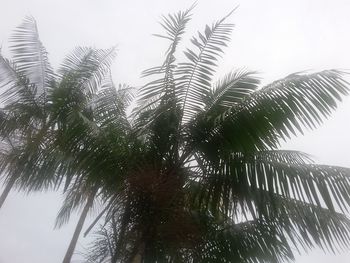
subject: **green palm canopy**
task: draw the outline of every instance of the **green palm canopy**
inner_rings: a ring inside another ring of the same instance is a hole
[[[138,92],[130,115],[129,110],[134,90],[125,85],[114,86],[109,69],[115,51],[89,48],[76,48],[64,61],[56,74],[47,62],[47,55],[38,37],[35,20],[27,18],[15,33],[12,49],[14,55],[12,62],[0,56],[0,82],[2,94],[1,123],[0,133],[2,138],[1,170],[7,193],[13,185],[24,191],[48,189],[63,190],[66,197],[56,223],[60,226],[69,219],[72,210],[84,207],[64,262],[69,262],[88,211],[97,202],[103,205],[101,213],[85,234],[102,218],[100,229],[87,257],[88,262],[279,262],[293,261],[295,252],[316,246],[333,251],[350,246],[350,221],[345,214],[350,206],[350,169],[315,164],[306,153],[278,149],[281,142],[302,133],[304,129],[314,129],[335,110],[342,97],[348,94],[349,88],[342,71],[330,70],[313,73],[296,73],[262,87],[256,72],[241,69],[230,72],[218,81],[214,81],[218,60],[223,54],[223,48],[228,44],[233,25],[227,22],[228,16],[216,22],[191,39],[192,47],[184,51],[184,63],[176,60],[177,48],[192,14],[190,10],[162,17],[163,35],[156,35],[170,42],[163,64],[144,71],[144,76],[150,79]]]

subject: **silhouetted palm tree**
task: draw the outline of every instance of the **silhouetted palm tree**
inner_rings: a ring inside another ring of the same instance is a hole
[[[44,106],[38,106],[42,115],[35,110],[24,110],[36,96],[28,93],[35,85],[23,86],[23,92],[12,92],[15,96],[4,95],[2,137],[11,144],[18,141],[4,156],[2,166],[9,178],[16,174],[19,185],[25,190],[64,186],[67,196],[57,221],[58,226],[67,220],[72,209],[84,206],[78,225],[64,260],[69,263],[86,216],[94,201],[98,199],[105,207],[97,219],[104,215],[105,219],[88,260],[95,262],[278,262],[294,259],[294,248],[305,249],[317,246],[333,250],[350,244],[350,221],[344,214],[350,203],[350,170],[346,168],[317,165],[305,153],[277,149],[281,141],[303,132],[304,128],[314,128],[335,109],[342,96],[348,95],[348,83],[344,80],[342,71],[330,70],[310,74],[302,73],[294,74],[262,87],[256,73],[245,70],[233,71],[217,82],[213,81],[217,62],[229,40],[233,25],[226,22],[226,16],[191,39],[194,49],[185,50],[186,62],[178,63],[176,59],[176,49],[190,18],[190,10],[163,17],[162,25],[167,33],[161,37],[171,41],[163,65],[145,71],[145,76],[152,78],[140,91],[134,112],[128,118],[127,109],[130,99],[129,88],[115,88],[108,76],[113,52],[84,48],[76,49],[64,62],[53,83],[45,94]],[[22,89],[21,82],[10,82],[12,75],[3,75],[5,84],[11,83],[12,90]]]
[[[129,139],[135,147],[125,149],[126,160],[124,174],[116,173],[114,180],[103,187],[110,201],[106,218],[90,251],[88,262],[280,262],[294,259],[294,249],[306,249],[315,246],[332,249],[349,245],[350,221],[343,213],[349,206],[350,169],[314,164],[307,154],[295,151],[279,150],[280,142],[300,133],[306,128],[313,129],[336,108],[342,96],[348,94],[348,84],[342,77],[342,72],[331,70],[308,74],[296,73],[262,87],[256,73],[245,70],[235,70],[217,82],[213,82],[217,61],[228,41],[233,25],[226,22],[227,17],[205,28],[204,32],[191,39],[194,49],[185,49],[186,62],[177,63],[176,49],[190,18],[190,10],[163,17],[162,25],[167,34],[159,36],[171,41],[163,65],[145,71],[144,75],[153,79],[139,91],[137,106],[132,115],[132,133],[137,138]]]

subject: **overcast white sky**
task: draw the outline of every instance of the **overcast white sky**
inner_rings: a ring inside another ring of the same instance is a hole
[[[223,74],[235,68],[244,67],[261,72],[261,76],[268,82],[297,71],[335,68],[340,69],[350,69],[350,0],[266,0],[262,1],[256,0],[207,0],[199,1],[194,11],[193,19],[188,30],[188,36],[204,28],[205,24],[210,23],[222,17],[236,6],[241,5],[229,20],[236,24],[231,43],[225,54],[220,71]],[[7,41],[13,29],[21,22],[25,15],[32,15],[37,19],[41,39],[48,51],[52,64],[56,67],[65,55],[75,46],[94,46],[104,48],[117,45],[118,53],[114,67],[114,78],[117,83],[126,83],[137,86],[141,84],[140,73],[143,69],[159,64],[164,54],[164,41],[151,36],[152,33],[161,33],[161,28],[157,22],[162,14],[172,13],[190,6],[194,1],[180,0],[175,1],[167,0],[130,0],[126,1],[114,0],[62,0],[58,1],[40,0],[1,0],[0,33],[0,43],[6,51]],[[77,220],[72,218],[71,223],[59,230],[53,231],[54,218],[60,206],[61,197],[55,193],[39,193],[28,196],[12,192],[0,213],[0,263],[57,263],[61,261]],[[322,127],[286,144],[284,148],[301,150],[313,154],[319,162],[350,167],[350,160],[348,152],[350,145],[349,133],[350,100],[346,99],[337,112]],[[326,254],[316,249],[308,254],[298,256],[296,263],[318,262],[323,263],[334,261],[341,263],[348,263],[350,259],[349,251],[338,255]],[[78,248],[88,243],[82,238]],[[75,262],[80,262],[77,255]]]

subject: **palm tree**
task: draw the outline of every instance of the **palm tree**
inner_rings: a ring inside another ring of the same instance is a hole
[[[0,198],[0,206],[3,204],[11,188],[16,185],[20,190],[29,191],[47,189],[59,189],[63,185],[63,191],[66,195],[66,199],[57,219],[57,226],[60,226],[69,219],[71,210],[85,202],[85,205],[63,262],[70,262],[76,243],[89,209],[93,204],[98,188],[99,178],[93,178],[86,167],[82,170],[75,164],[84,162],[88,163],[92,161],[83,159],[86,150],[91,150],[91,143],[97,138],[98,126],[105,116],[97,111],[101,109],[102,98],[107,96],[120,101],[117,105],[110,103],[109,116],[118,114],[117,110],[130,100],[130,88],[121,85],[118,90],[113,87],[109,75],[109,68],[114,56],[114,49],[104,50],[89,48],[77,48],[67,57],[59,68],[58,72],[54,74],[47,60],[47,53],[40,41],[35,20],[28,16],[15,32],[11,49],[14,55],[12,62],[0,56],[0,83],[2,90],[1,127],[0,131],[2,140],[1,169],[5,184],[5,189]],[[98,145],[100,151],[101,145]]]
[[[124,174],[115,173],[113,182],[108,180],[102,187],[106,200],[110,200],[105,219],[87,258],[89,262],[278,262],[294,260],[295,249],[308,249],[316,246],[333,251],[350,245],[350,219],[345,215],[350,203],[350,169],[346,168],[315,164],[307,154],[298,151],[278,150],[280,142],[303,132],[305,128],[314,129],[335,109],[341,98],[349,92],[348,84],[343,77],[343,72],[331,70],[313,73],[296,73],[262,87],[256,73],[245,70],[235,70],[217,82],[213,82],[218,59],[223,53],[223,48],[229,40],[233,25],[226,22],[228,15],[191,39],[194,49],[185,49],[186,61],[178,63],[176,59],[176,49],[191,15],[191,10],[163,17],[162,25],[167,34],[159,36],[170,41],[163,65],[145,71],[144,76],[152,78],[139,92],[137,105],[131,116],[131,129],[123,137],[133,134],[128,140],[132,146],[124,150],[125,158]],[[102,159],[98,163],[112,166]]]
[[[91,164],[95,163],[95,157],[88,154],[90,151],[94,152],[98,151],[102,153],[105,151],[103,144],[96,144],[99,139],[101,126],[98,121],[100,104],[99,98],[105,94],[114,95],[114,98],[123,93],[127,93],[127,88],[115,90],[114,94],[107,92],[114,88],[111,81],[108,77],[109,67],[114,55],[114,49],[104,50],[100,50],[88,48],[76,48],[65,60],[58,72],[58,85],[48,96],[51,106],[49,110],[55,134],[48,144],[64,161],[64,166],[60,163],[56,163],[57,173],[61,178],[64,177],[66,198],[57,218],[56,226],[60,227],[64,223],[68,221],[71,211],[83,204],[84,206],[77,225],[63,261],[64,262],[70,262],[79,236],[88,212],[93,205],[96,196],[99,190],[100,180],[99,174],[102,170],[96,170],[96,167],[90,167]]]
[[[58,147],[64,159],[68,159],[64,166],[67,171],[59,171],[60,176],[65,175],[66,193],[66,198],[57,218],[56,226],[60,227],[64,223],[68,221],[71,211],[83,204],[85,204],[73,236],[65,256],[63,262],[70,262],[80,233],[87,215],[95,200],[101,193],[100,187],[103,180],[106,180],[108,175],[117,171],[117,170],[110,171],[111,167],[102,166],[98,161],[102,158],[109,161],[115,165],[118,164],[118,152],[111,156],[110,144],[119,145],[115,149],[120,149],[121,144],[117,141],[110,142],[105,140],[105,133],[113,126],[113,132],[117,135],[118,129],[126,129],[128,123],[123,121],[123,117],[120,114],[121,109],[127,105],[131,97],[129,86],[120,86],[117,90],[109,79],[107,87],[102,84],[101,89],[88,100],[83,102],[79,99],[86,99],[86,94],[78,92],[78,97],[63,95],[61,94],[61,87],[57,88],[57,95],[52,97],[53,106],[51,112],[57,112],[54,123],[58,124],[57,133],[51,142],[54,148]],[[72,98],[68,111],[62,111],[66,103],[63,99],[68,97]],[[68,87],[69,92],[74,91],[76,85],[69,84]],[[106,113],[108,113],[108,119],[106,119]],[[67,89],[64,84],[62,88]],[[95,83],[92,87],[96,87]]]
[[[213,82],[217,62],[229,40],[233,25],[226,22],[226,16],[191,39],[194,49],[185,50],[185,62],[177,63],[176,50],[191,16],[191,9],[164,17],[162,25],[167,33],[159,36],[170,41],[163,64],[143,72],[151,80],[140,89],[136,106],[130,117],[126,112],[130,97],[127,89],[116,89],[108,79],[112,51],[78,48],[66,59],[46,94],[44,106],[37,107],[43,115],[23,109],[30,104],[27,88],[15,93],[14,101],[9,100],[9,105],[19,112],[3,109],[4,127],[0,134],[10,145],[19,138],[18,142],[3,159],[2,168],[9,175],[19,174],[18,181],[23,190],[63,186],[67,197],[58,218],[57,224],[67,221],[72,210],[83,205],[83,211],[64,261],[69,263],[86,216],[94,201],[99,200],[105,207],[97,218],[106,217],[98,238],[91,249],[90,262],[275,262],[294,260],[294,249],[308,249],[315,246],[333,250],[350,245],[350,222],[345,213],[350,205],[350,169],[314,164],[307,154],[295,151],[279,150],[280,142],[300,133],[306,128],[315,129],[337,106],[342,97],[348,94],[348,85],[340,71],[328,70],[322,72],[293,74],[262,87],[256,73],[245,70],[233,71],[217,82]],[[20,82],[9,82],[14,87],[18,88]],[[5,81],[12,76],[1,74]]]
[[[5,188],[0,198],[0,207],[2,206],[11,188],[17,183],[20,188],[25,186],[30,175],[28,172],[32,163],[29,161],[38,150],[34,149],[40,147],[42,134],[42,125],[45,121],[46,95],[54,80],[53,72],[47,58],[47,53],[40,40],[35,20],[31,17],[27,17],[14,33],[10,50],[13,54],[13,61],[5,59],[0,53],[0,74],[1,100],[2,107],[0,120],[2,143],[1,166],[2,176],[5,182]]]

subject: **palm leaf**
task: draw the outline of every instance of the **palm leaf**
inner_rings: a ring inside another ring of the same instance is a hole
[[[106,50],[90,48],[86,47],[77,47],[66,57],[58,71],[60,79],[61,86],[69,87],[79,89],[85,95],[89,98],[96,92],[105,78],[109,73],[110,66],[115,56],[115,49],[111,48]]]
[[[212,77],[215,71],[217,58],[223,53],[222,47],[230,40],[229,36],[232,31],[233,25],[224,22],[226,19],[233,11],[222,19],[215,23],[211,27],[206,26],[204,34],[198,32],[198,37],[193,37],[191,41],[198,50],[198,52],[188,49],[184,52],[189,62],[179,64],[179,67],[176,72],[177,85],[180,89],[180,95],[182,106],[183,121],[187,121],[204,108],[203,97],[207,97],[210,93]]]
[[[136,126],[141,128],[146,123],[150,123],[158,116],[154,114],[153,109],[157,107],[161,102],[165,103],[170,100],[174,100],[175,93],[174,72],[177,66],[175,63],[176,59],[175,54],[178,45],[185,31],[186,26],[191,17],[191,12],[194,7],[193,5],[192,7],[184,11],[180,11],[175,14],[169,14],[168,16],[164,16],[161,25],[165,30],[166,35],[155,35],[157,36],[169,40],[170,44],[167,51],[165,60],[161,66],[155,67],[148,69],[143,72],[143,77],[156,77],[156,79],[152,80],[140,89],[138,101],[138,107],[134,109],[135,122]],[[144,121],[145,112],[149,112],[147,119]]]
[[[213,140],[217,136],[222,137],[221,141],[230,145],[231,149],[242,151],[250,151],[254,149],[266,149],[278,147],[280,140],[290,138],[292,134],[303,133],[302,126],[312,129],[316,127],[322,122],[322,117],[327,117],[337,106],[337,102],[341,100],[341,96],[349,94],[347,84],[342,77],[343,73],[335,70],[329,70],[306,75],[302,74],[293,74],[285,78],[266,86],[247,97],[242,103],[233,106],[217,117],[217,124],[212,132]]]
[[[69,221],[70,216],[73,210],[77,208],[81,208],[83,205],[83,201],[87,199],[87,194],[88,190],[84,189],[85,185],[86,184],[81,184],[82,180],[83,180],[82,177],[76,177],[73,183],[66,191],[64,201],[62,206],[60,209],[59,213],[57,215],[55,223],[55,228],[59,228]]]
[[[222,262],[278,262],[293,261],[295,251],[300,252],[300,248],[306,251],[315,246],[335,252],[335,250],[341,248],[346,249],[349,245],[350,235],[349,228],[350,220],[342,214],[333,212],[326,209],[301,202],[277,196],[278,204],[277,209],[270,207],[272,212],[270,216],[266,216],[256,219],[251,219],[241,222],[236,222],[232,220],[219,221],[218,219],[206,216],[208,221],[204,223],[206,231],[205,240],[198,256],[204,262],[211,262],[218,258]]]
[[[275,204],[274,195],[278,194],[284,197],[298,200],[319,206],[325,206],[332,211],[339,209],[347,211],[350,203],[349,193],[350,174],[350,170],[346,168],[311,164],[308,156],[294,151],[266,151],[256,153],[252,155],[240,153],[231,154],[227,159],[219,158],[209,161],[203,156],[197,156],[198,170],[196,178],[198,188],[196,195],[199,203],[214,214],[224,211],[228,214],[231,213],[237,213],[242,210],[237,209],[237,205],[247,209],[251,214],[255,213],[255,207],[256,205],[259,213],[264,213],[266,198],[261,204],[259,201],[267,190],[271,195],[269,202],[273,205]]]
[[[206,114],[209,115],[212,110],[217,114],[240,103],[253,92],[258,89],[259,79],[254,75],[257,73],[248,71],[242,69],[234,71],[226,75],[223,79],[218,81],[214,86],[212,91],[207,98],[206,107],[205,111],[209,113]]]
[[[207,217],[205,238],[204,243],[200,248],[194,258],[198,262],[247,262],[251,263],[266,262],[291,262],[294,258],[292,249],[283,233],[276,222],[267,222],[263,220],[254,220],[238,223],[219,223],[212,218]]]
[[[36,22],[33,17],[28,16],[24,20],[22,24],[16,29],[11,39],[12,44],[10,49],[13,54],[13,60],[17,67],[19,73],[28,78],[30,82],[36,86],[36,91],[35,96],[37,97],[42,95],[48,87],[50,88],[53,77],[53,72],[49,63],[46,50],[40,41]]]
[[[126,85],[120,85],[117,89],[111,81],[108,81],[105,87],[102,87],[101,89],[91,101],[91,106],[96,123],[101,127],[106,127],[110,125],[123,125],[125,130],[131,128],[128,118],[127,113],[127,108],[133,100],[133,88]]]

